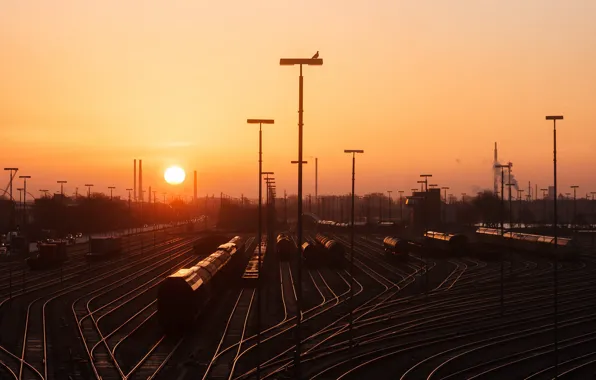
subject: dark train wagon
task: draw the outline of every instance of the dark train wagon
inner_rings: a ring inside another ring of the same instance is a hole
[[[242,270],[242,259],[245,249],[244,240],[239,237],[235,237],[227,243],[220,245],[215,252],[198,262],[190,268],[183,268],[165,278],[158,288],[157,305],[158,320],[163,330],[167,333],[179,334],[190,328],[197,317],[211,299],[229,286],[231,282]]]
[[[324,261],[327,266],[337,268],[342,266],[345,255],[345,251],[344,246],[340,243],[334,240],[328,240],[325,245],[326,253]]]
[[[260,254],[261,266],[261,271],[259,271],[259,245],[257,244],[250,258],[249,259],[243,274],[242,279],[244,285],[250,287],[256,286],[259,276],[263,276],[263,263],[264,265],[267,249],[267,241],[265,237],[261,242],[261,250]]]
[[[436,252],[437,251],[452,256],[465,255],[469,253],[469,240],[467,236],[462,234],[453,234],[430,231],[424,233],[424,244],[425,248]]]
[[[33,270],[37,270],[54,268],[60,265],[67,260],[67,241],[55,241],[52,243],[42,243],[38,245],[38,253],[33,257],[28,258],[27,261],[28,266]]]
[[[276,253],[280,260],[284,261],[289,260],[293,257],[295,257],[296,251],[296,246],[290,237],[284,234],[279,234],[276,240]]]
[[[110,258],[119,255],[122,251],[122,239],[119,237],[92,237],[89,241],[89,251],[86,255],[86,258],[91,261],[96,260],[101,260]]]
[[[407,240],[402,239],[395,237],[387,236],[383,241],[384,250],[387,255],[394,257],[403,258],[407,258],[411,248],[412,248]]]
[[[302,256],[306,266],[312,268],[320,266],[321,262],[321,257],[320,250],[312,243],[307,241],[303,243],[301,248]]]

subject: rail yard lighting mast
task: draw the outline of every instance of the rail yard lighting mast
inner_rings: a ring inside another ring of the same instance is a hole
[[[318,52],[311,58],[284,58],[280,59],[280,66],[290,66],[299,65],[299,93],[298,122],[299,131],[298,136],[298,200],[297,211],[298,215],[297,232],[297,248],[298,252],[297,259],[298,266],[297,277],[298,287],[297,302],[299,310],[302,302],[302,286],[301,282],[302,278],[301,251],[303,229],[302,222],[302,174],[303,170],[302,166],[303,156],[303,78],[302,71],[303,65],[315,66],[319,66],[323,65],[323,59],[319,58]],[[302,314],[298,312],[297,320],[295,342],[295,377],[300,379],[300,361],[301,349],[300,345],[301,337],[300,331]]]
[[[391,221],[392,217],[392,202],[391,195],[392,191],[390,190],[388,190],[387,193],[388,193],[389,209],[389,221]]]
[[[88,198],[92,197],[91,196],[91,187],[95,186],[92,184],[85,184],[86,187],[88,187]]]
[[[554,198],[553,202],[554,210],[554,223],[553,227],[554,245],[555,252],[553,256],[554,262],[553,278],[554,298],[553,302],[554,310],[554,357],[555,363],[554,367],[555,373],[555,379],[558,375],[558,299],[558,272],[557,265],[558,267],[557,248],[558,244],[557,227],[558,222],[557,207],[557,166],[556,145],[557,141],[556,134],[556,121],[564,119],[562,115],[552,115],[550,116],[546,116],[546,120],[553,120],[553,176]]]
[[[547,195],[548,189],[546,188],[542,188],[540,189],[543,193],[544,207],[544,223],[546,226],[548,217],[547,212]]]
[[[404,192],[403,190],[398,190],[399,195],[400,209],[400,222],[403,222],[403,198],[402,196]]]
[[[441,187],[442,190],[444,190],[444,200],[445,204],[444,221],[445,225],[447,222],[447,202],[448,204],[447,195],[447,190],[451,189],[449,188],[451,187]]]
[[[355,201],[355,170],[356,154],[363,154],[365,150],[344,150],[344,153],[352,154],[352,177],[351,212],[351,221],[350,252],[350,303],[349,310],[350,308],[349,321],[349,341],[350,357],[352,356],[353,338],[353,311],[354,307],[353,303],[354,289],[354,279],[353,275],[354,259],[354,223],[355,215],[354,211]]]
[[[13,228],[15,224],[15,204],[13,196],[13,179],[18,171],[19,169],[15,167],[8,167],[3,169],[6,171],[9,171],[9,193],[11,204],[11,211],[10,220],[11,226],[9,227]]]
[[[62,198],[64,195],[64,184],[68,183],[67,182],[66,180],[58,180],[57,183],[60,184],[60,192]]]
[[[108,187],[110,190],[110,200],[113,200],[113,191],[115,188],[114,186],[110,186]],[[151,194],[148,195],[151,196]]]
[[[576,192],[579,187],[578,185],[571,185],[573,186],[569,186],[573,189],[573,224],[576,224],[577,220],[577,213],[576,200],[577,200],[576,196]]]
[[[421,174],[420,177],[425,179],[423,181],[425,185],[425,191],[428,191],[428,178],[432,177],[432,174]]]
[[[500,216],[501,234],[505,233],[504,232],[504,173],[504,169],[510,167],[507,165],[495,165],[495,167],[501,169],[501,188],[500,211]],[[502,251],[500,252],[501,270],[500,298],[501,315],[505,314],[504,313],[504,256]]]
[[[32,177],[29,175],[23,175],[18,177],[24,180],[23,195],[23,213],[24,211],[23,218],[23,224],[26,225],[27,221],[27,210],[26,205],[27,185],[27,179],[29,179]]]
[[[424,180],[420,180],[416,182],[419,183],[421,187],[420,188],[420,192],[423,192],[424,190],[424,186],[425,182]],[[417,191],[417,189],[413,190],[411,191]]]

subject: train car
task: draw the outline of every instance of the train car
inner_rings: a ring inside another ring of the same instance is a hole
[[[254,250],[249,260],[242,276],[242,279],[245,286],[255,286],[259,277],[263,273],[259,269],[259,245],[256,245]],[[261,269],[263,269],[263,263],[264,263],[267,250],[267,241],[264,237],[260,244],[261,252],[260,250]]]
[[[86,258],[91,261],[107,259],[119,255],[122,251],[122,239],[119,237],[92,237],[89,241],[89,251],[86,255]]]
[[[476,230],[475,235],[476,240],[479,244],[487,246],[495,246],[499,247],[503,245],[505,240],[503,236],[503,232],[501,229],[489,228],[481,227]]]
[[[302,245],[301,250],[302,252],[302,256],[306,266],[311,267],[317,267],[321,265],[321,257],[320,250],[311,242],[306,241]]]
[[[215,251],[220,245],[225,243],[229,241],[230,237],[219,234],[210,234],[200,238],[195,242],[193,246],[193,250],[194,254],[201,256],[209,255]]]
[[[157,305],[158,320],[163,330],[167,333],[179,334],[191,327],[196,318],[211,299],[223,289],[230,286],[230,278],[235,278],[235,272],[242,272],[242,259],[244,252],[245,242],[241,237],[235,237],[227,243],[220,245],[214,253],[201,260],[191,267],[181,269],[164,279],[158,288]]]
[[[277,235],[276,244],[276,253],[280,260],[284,261],[290,259],[295,256],[296,246],[290,237],[284,234]]]
[[[464,255],[469,253],[469,241],[467,236],[462,234],[453,234],[430,231],[424,232],[424,247],[434,251],[438,251],[453,256]]]
[[[44,243],[38,244],[38,253],[33,257],[31,257],[26,260],[29,267],[33,270],[37,270],[54,268],[60,265],[67,260],[67,242],[60,240],[54,240],[53,243]]]
[[[410,252],[410,245],[407,240],[402,239],[395,237],[387,236],[383,241],[384,250],[386,254],[395,257],[406,258]]]
[[[579,255],[579,247],[577,243],[574,239],[559,237],[557,239],[557,244],[555,245],[554,237],[541,235],[529,234],[509,231],[502,234],[505,240],[504,244],[512,249],[519,251],[535,254],[539,256],[552,257],[556,256],[557,259],[566,260],[575,260]]]
[[[345,256],[345,251],[344,246],[340,243],[334,240],[328,240],[325,245],[326,253],[324,260],[325,264],[331,267],[341,267]]]

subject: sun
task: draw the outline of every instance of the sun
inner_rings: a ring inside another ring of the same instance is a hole
[[[177,166],[171,166],[165,170],[164,177],[166,182],[173,185],[176,185],[181,183],[184,182],[186,176],[185,171],[181,168]]]

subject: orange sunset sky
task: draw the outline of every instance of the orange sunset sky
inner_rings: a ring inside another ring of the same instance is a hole
[[[527,187],[528,180],[545,188],[552,179],[552,124],[544,120],[546,114],[563,114],[566,119],[558,124],[560,192],[569,192],[568,185],[580,184],[579,195],[596,189],[592,167],[596,145],[596,0],[477,0],[359,1],[343,0],[167,1],[1,0],[0,7],[0,160],[3,166],[16,166],[33,177],[27,184],[35,195],[43,188],[58,190],[56,179],[68,179],[67,192],[85,191],[84,183],[95,183],[95,190],[108,192],[107,186],[116,186],[118,195],[132,185],[132,158],[144,159],[144,186],[171,193],[192,194],[192,169],[199,172],[199,195],[223,193],[255,197],[258,153],[258,127],[246,125],[246,118],[275,118],[276,125],[264,127],[264,170],[276,171],[278,194],[295,193],[297,148],[298,67],[279,67],[280,57],[311,57],[318,49],[325,65],[305,68],[305,172],[304,193],[314,193],[314,157],[319,157],[319,194],[350,193],[351,159],[343,149],[364,149],[366,154],[357,156],[357,193],[415,188],[420,173],[433,173],[432,183],[451,187],[450,193],[473,192],[492,187],[493,142],[498,141],[501,161],[512,161],[515,177]],[[163,182],[163,170],[174,163],[187,169],[187,182],[175,188]]]

